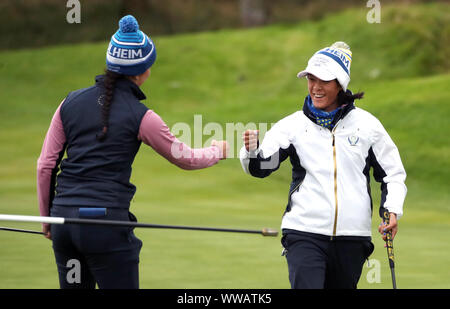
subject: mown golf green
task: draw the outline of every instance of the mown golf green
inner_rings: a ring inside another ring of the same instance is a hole
[[[450,145],[449,141],[450,85],[450,12],[448,3],[412,6],[383,6],[381,24],[369,24],[366,20],[367,8],[350,10],[316,21],[246,30],[232,30],[153,38],[159,55],[151,76],[143,88],[148,98],[144,103],[159,114],[171,128],[181,123],[189,124],[192,136],[186,142],[194,146],[194,134],[200,134],[204,145],[212,136],[194,130],[194,115],[202,115],[203,128],[209,123],[219,123],[231,147],[231,158],[211,168],[198,171],[184,171],[171,164],[143,144],[134,164],[132,181],[138,189],[130,208],[140,222],[163,224],[255,229],[266,227],[279,228],[286,201],[291,174],[288,160],[276,173],[265,179],[252,178],[242,171],[237,154],[242,144],[240,131],[226,132],[226,124],[271,124],[300,108],[307,93],[306,81],[296,79],[296,73],[304,67],[313,52],[336,41],[346,41],[353,50],[352,79],[349,88],[355,91],[365,91],[365,98],[356,104],[380,119],[397,145],[407,172],[408,193],[394,246],[396,261],[397,284],[399,288],[450,288],[450,202],[449,187]],[[105,67],[105,54],[109,37],[105,42],[0,52],[0,214],[38,215],[36,191],[36,164],[51,117],[62,99],[72,90],[90,86]],[[135,232],[144,243],[140,259],[140,280],[142,288],[289,288],[286,263],[281,254],[280,236],[267,238],[257,235],[188,231],[140,229]],[[0,288],[59,288],[57,273],[50,242],[41,236],[0,231]],[[378,217],[379,186],[372,181],[374,203],[373,222],[373,241],[376,247],[369,266],[364,267],[359,288],[391,288],[386,251],[376,229],[380,221]],[[0,223],[4,226],[40,230],[39,224]]]

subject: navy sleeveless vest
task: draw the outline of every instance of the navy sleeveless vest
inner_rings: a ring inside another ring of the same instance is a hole
[[[96,136],[102,129],[101,114],[101,108],[104,91],[103,83],[104,75],[96,76],[96,82],[95,86],[71,92],[67,97],[61,107],[60,114],[66,138],[67,156],[61,163],[60,168],[61,170],[57,177],[56,194],[53,201],[53,205],[66,206],[76,206],[122,208],[129,208],[129,204],[135,193],[136,187],[130,183],[133,162],[141,143],[137,138],[141,121],[148,108],[140,102],[145,96],[136,84],[125,78],[119,79],[116,83],[113,101],[110,108],[109,125],[107,136],[105,140],[101,142],[97,141]]]

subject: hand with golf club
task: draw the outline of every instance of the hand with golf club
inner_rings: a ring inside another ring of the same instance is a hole
[[[393,241],[398,231],[397,214],[393,213],[389,213],[386,209],[383,214],[382,222],[379,224],[378,230],[381,235],[381,237],[386,243],[384,247],[387,248],[387,251],[393,287],[395,289],[397,288],[394,268],[395,266],[394,260],[393,245]],[[243,139],[246,151],[251,153],[256,151],[258,147],[259,143],[259,132],[256,130],[248,130],[243,133]]]
[[[379,231],[382,235],[383,240],[386,242],[385,247],[387,250],[389,265],[391,272],[391,276],[393,289],[397,289],[397,286],[395,272],[395,266],[394,251],[393,242],[395,235],[398,231],[397,220],[397,216],[395,213],[391,213],[385,208],[380,208],[380,215],[382,218],[382,222],[379,227]]]
[[[398,230],[397,217],[396,213],[389,213],[389,221],[384,220],[379,224],[378,230],[382,238],[385,242],[387,239],[387,233],[391,233],[393,241]],[[257,150],[259,142],[259,130],[246,130],[243,134],[243,139],[246,150],[250,152]]]
[[[385,220],[383,219],[378,228],[379,233],[380,233],[383,240],[387,242],[387,234],[390,233],[393,241],[398,231],[397,215],[394,213],[389,213],[389,220]]]

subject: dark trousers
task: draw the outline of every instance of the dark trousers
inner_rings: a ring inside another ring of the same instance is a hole
[[[332,241],[329,236],[315,234],[288,230],[283,230],[282,244],[285,249],[285,255],[287,260],[290,284],[292,289],[356,289],[359,279],[361,275],[364,262],[370,255],[373,251],[374,247],[369,237],[335,237]]]
[[[66,225],[52,225],[51,230],[54,253],[58,270],[60,287],[64,289],[93,289],[97,285],[102,289],[139,289],[139,255],[142,243],[134,234],[132,228],[94,225]],[[134,216],[125,209],[108,208],[105,215],[94,217],[97,219],[135,221]],[[83,218],[78,207],[52,206],[51,211],[51,216],[60,217]]]

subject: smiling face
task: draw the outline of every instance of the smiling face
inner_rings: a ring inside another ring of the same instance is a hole
[[[342,88],[336,80],[326,81],[321,80],[312,74],[307,75],[308,84],[308,88],[309,94],[313,102],[314,107],[324,111],[329,112],[335,110],[338,106],[337,96],[339,92]]]

